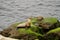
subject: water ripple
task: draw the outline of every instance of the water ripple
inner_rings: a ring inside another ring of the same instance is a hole
[[[55,5],[56,7],[60,7],[60,5]]]

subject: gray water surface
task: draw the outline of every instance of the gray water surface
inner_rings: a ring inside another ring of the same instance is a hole
[[[18,22],[20,22],[26,20],[26,18],[30,17],[31,16],[39,16],[50,17],[50,16],[58,18],[60,21],[60,0],[0,0],[0,30],[4,29],[5,28],[6,28],[13,23]]]

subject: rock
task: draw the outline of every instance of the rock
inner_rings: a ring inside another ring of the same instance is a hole
[[[10,34],[8,33],[12,30],[10,28],[6,28],[8,29],[4,29],[3,31],[0,31],[0,34],[6,37],[9,37]]]
[[[19,33],[18,32],[15,28],[11,27],[7,28],[2,31],[0,31],[0,34],[6,37],[17,38],[19,37]]]
[[[9,32],[10,36],[8,37],[19,39],[20,37],[19,32],[16,30],[14,29]]]
[[[19,23],[12,24],[12,25],[0,32],[0,34],[6,37],[8,37],[18,39],[29,40],[33,40],[38,38],[38,39],[43,36],[45,36],[48,32],[49,31],[56,28],[60,26],[60,22],[55,18],[49,18],[51,17],[45,18],[44,18],[41,16],[37,17],[34,17],[27,19],[27,21]],[[60,35],[60,33],[57,34]],[[5,38],[1,39],[3,40]],[[60,30],[60,29],[59,28],[59,30]],[[54,37],[54,36],[53,35],[53,37]]]
[[[45,19],[41,16],[38,16],[37,19],[41,21],[41,20]]]
[[[0,36],[0,40],[19,40],[17,39],[16,39],[5,37],[1,35]]]
[[[49,18],[44,18],[40,23],[39,25],[44,29],[52,29],[56,27],[59,25],[56,26],[57,22],[59,24],[57,19],[56,18],[52,18],[48,17]]]

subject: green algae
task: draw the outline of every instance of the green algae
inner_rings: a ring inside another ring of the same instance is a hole
[[[60,32],[60,27],[53,29],[47,32],[47,34],[56,33]]]
[[[45,18],[40,22],[44,23],[48,23],[52,24],[57,23],[58,19],[57,21],[57,18],[49,17]]]

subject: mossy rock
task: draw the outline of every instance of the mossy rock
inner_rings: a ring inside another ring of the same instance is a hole
[[[60,22],[56,19],[58,18],[48,17],[46,18],[45,18],[41,21],[39,22],[41,27],[45,29],[49,29],[57,27],[59,25],[55,26],[55,25],[60,23],[57,22]]]
[[[44,18],[42,20],[38,20],[38,18],[37,17],[32,17],[30,22],[30,27],[28,27],[28,28],[26,27],[26,28],[22,28],[20,27],[18,30],[17,27],[19,24],[22,24],[26,22],[18,22],[18,23],[15,23],[11,25],[5,30],[2,31],[3,34],[2,35],[6,36],[7,34],[11,34],[7,37],[18,38],[18,39],[24,39],[25,38],[26,40],[30,40],[31,39],[32,40],[32,37],[34,37],[34,39],[33,40],[59,40],[59,37],[56,34],[59,32],[60,32],[60,27],[59,26],[60,26],[60,22],[57,20],[57,18],[53,18],[53,17],[47,17],[47,18]],[[52,34],[55,34],[55,35],[52,35]],[[51,36],[53,37],[51,38]],[[28,38],[29,36],[30,38]],[[6,34],[6,35],[3,35]],[[12,29],[10,30],[10,29]],[[44,28],[43,28],[44,27]],[[52,28],[53,27],[53,28]],[[9,31],[8,30],[9,30]],[[7,32],[6,32],[7,31]],[[46,32],[45,31],[46,31]],[[56,36],[55,36],[56,35]],[[54,36],[55,36],[55,37]]]

